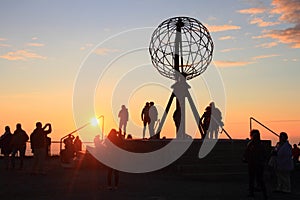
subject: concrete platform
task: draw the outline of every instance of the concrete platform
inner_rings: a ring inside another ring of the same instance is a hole
[[[63,168],[58,157],[51,157],[46,162],[46,167],[47,175],[30,175],[33,162],[33,158],[25,158],[24,170],[5,170],[4,165],[3,158],[0,156],[0,193],[1,199],[14,199],[18,200],[37,199],[49,200],[58,199],[81,199],[126,200],[182,200],[186,199],[223,200],[247,200],[248,186],[248,177],[246,171],[246,164],[242,163],[241,156],[247,141],[224,141],[220,140],[213,150],[205,159],[194,159],[198,152],[201,141],[197,141],[191,145],[189,149],[183,156],[170,166],[162,170],[149,173],[136,174],[120,172],[120,183],[117,190],[108,190],[106,182],[107,168],[94,159],[88,154],[84,154],[83,159],[72,168]],[[292,200],[300,199],[300,172],[298,168],[292,175],[292,194],[281,194],[272,192],[274,185],[274,178],[270,172],[266,171],[265,178],[270,199],[279,200]],[[139,141],[128,141],[127,144],[131,147],[140,145]],[[262,199],[261,192],[256,192],[256,199]]]

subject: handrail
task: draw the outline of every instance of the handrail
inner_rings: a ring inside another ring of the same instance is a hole
[[[273,131],[269,128],[254,118],[252,117],[250,117],[250,132],[252,129],[252,120],[256,122],[263,127],[278,137],[280,136],[277,134],[277,133]]]
[[[215,123],[219,124],[217,125],[223,129],[221,130],[220,135],[223,131],[229,139],[232,140],[232,138],[229,134],[223,127],[224,124],[222,123],[221,125],[219,121],[218,122],[212,114],[211,116],[211,120],[212,118],[215,122]]]
[[[62,149],[62,144],[63,140],[69,136],[70,135],[72,135],[82,129],[91,124],[91,122],[89,122],[87,123],[71,132],[68,134],[64,136],[60,139],[60,153]],[[102,126],[102,139],[103,141],[104,127],[104,115],[101,115],[95,119],[99,119],[102,118],[102,123],[103,121]]]
[[[231,136],[230,136],[226,130],[222,127],[222,132],[221,130],[220,135],[223,131],[229,139],[232,140]]]

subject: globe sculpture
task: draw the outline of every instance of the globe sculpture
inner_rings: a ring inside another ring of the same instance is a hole
[[[202,23],[195,19],[187,17],[175,17],[164,21],[159,25],[153,33],[149,48],[152,62],[154,66],[159,72],[162,75],[171,79],[176,80],[175,70],[184,76],[188,80],[200,75],[206,70],[212,59],[213,49],[213,43],[210,35],[206,27]]]
[[[162,22],[153,32],[149,47],[150,56],[153,64],[160,74],[168,78],[175,80],[175,84],[171,87],[173,91],[171,95],[154,138],[159,138],[160,134],[173,100],[176,96],[176,109],[173,115],[173,117],[176,127],[176,138],[183,138],[186,136],[185,127],[185,102],[187,98],[190,105],[201,135],[203,139],[205,136],[200,120],[200,116],[188,90],[190,87],[185,80],[189,80],[202,74],[208,67],[212,59],[214,45],[208,30],[202,23],[195,19],[188,17],[173,17]]]

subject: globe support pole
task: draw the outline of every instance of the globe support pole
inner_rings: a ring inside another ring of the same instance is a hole
[[[182,42],[181,29],[184,25],[181,19],[182,18],[179,18],[176,24],[175,48],[174,63],[174,68],[176,71],[176,83],[173,85],[175,94],[176,94],[176,114],[179,115],[180,121],[180,126],[176,125],[176,137],[177,139],[181,138],[185,138],[184,137],[186,133],[185,122],[185,97],[184,93],[188,89],[184,87],[188,84],[185,85],[185,78],[181,73],[179,67],[180,69],[180,59],[183,60],[183,58],[179,55],[182,55]]]
[[[172,86],[173,90],[156,133],[152,138],[160,138],[160,133],[165,122],[168,113],[172,104],[174,97],[176,97],[176,109],[173,115],[173,117],[176,127],[176,138],[186,138],[186,98],[188,100],[202,138],[203,140],[205,136],[200,116],[189,92],[190,86],[185,82],[202,74],[206,70],[212,59],[214,45],[207,28],[202,23],[195,19],[188,17],[174,17],[164,21],[154,30],[149,47],[152,62],[154,66],[160,74],[168,78],[175,80],[175,84]]]

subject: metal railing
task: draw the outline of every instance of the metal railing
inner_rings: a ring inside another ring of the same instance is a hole
[[[252,121],[254,121],[260,125],[264,128],[272,133],[278,137],[280,136],[275,132],[263,124],[259,121],[252,117],[250,117],[250,132],[252,129]]]
[[[220,135],[223,131],[229,139],[232,140],[231,136],[230,136],[226,130],[222,127],[222,129],[220,133]]]
[[[68,134],[64,136],[60,139],[60,153],[62,149],[62,144],[64,139],[65,139],[71,135],[72,135],[82,129],[92,124],[90,123],[92,122],[89,122],[87,123],[73,131]],[[102,118],[102,133],[101,136],[103,141],[104,129],[104,115],[100,115],[100,116],[96,118],[97,120]]]

